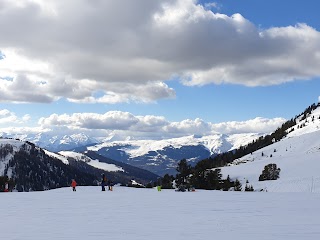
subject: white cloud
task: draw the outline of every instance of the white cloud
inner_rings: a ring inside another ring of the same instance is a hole
[[[198,118],[194,120],[187,119],[180,122],[173,122],[169,124],[165,127],[165,131],[169,133],[174,133],[179,135],[198,134],[203,135],[212,134],[213,132],[211,127],[211,123],[207,123],[202,120]]]
[[[8,110],[7,109],[3,109],[1,110],[0,111],[0,124],[11,123],[11,122],[15,122],[17,121],[17,117],[12,113]]]
[[[30,114],[27,114],[23,116],[22,119],[25,123],[26,122],[30,120],[31,118]]]
[[[136,117],[131,114],[127,112],[111,111],[104,114],[88,113],[75,113],[71,115],[65,114],[61,115],[53,114],[47,118],[41,118],[38,123],[43,127],[62,126],[74,128],[89,129],[94,129],[117,130],[128,130],[131,126],[135,124],[139,121]]]
[[[195,134],[198,135],[208,135],[217,133],[224,134],[247,133],[270,133],[280,126],[286,120],[282,118],[267,119],[265,118],[257,118],[241,122],[228,122],[216,124],[204,121],[198,118],[194,120],[187,119],[180,122],[170,122],[161,116],[154,116],[150,115],[142,116],[136,116],[128,112],[115,111],[111,111],[104,114],[88,113],[77,113],[70,115],[66,114],[60,115],[54,114],[46,118],[42,118],[38,121],[41,128],[52,129],[70,129],[67,131],[80,131],[85,132],[90,135],[89,131],[93,131],[91,134],[96,134],[100,131],[99,136],[103,135],[106,137],[110,135],[116,135],[125,139],[127,137],[151,139],[158,138],[166,138],[177,137]]]
[[[205,5],[204,5],[206,9],[210,9],[214,8],[215,9],[220,10],[220,5],[216,2],[207,2],[209,3],[205,3]]]
[[[238,13],[231,16],[212,12],[209,7],[216,7],[215,3],[205,6],[200,5],[194,0],[169,0],[157,1],[143,0],[136,2],[129,0],[120,1],[54,0],[19,0],[15,1],[3,0],[1,4],[0,25],[1,32],[0,45],[0,101],[19,102],[51,102],[63,97],[73,102],[111,103],[130,102],[153,102],[159,99],[175,97],[175,91],[164,82],[178,76],[185,85],[197,85],[229,83],[250,86],[267,86],[297,80],[311,79],[320,75],[320,33],[315,29],[305,24],[298,24],[294,26],[277,27],[261,30]]]
[[[22,124],[29,120],[30,120],[30,115],[25,115],[21,118],[20,118],[14,113],[6,109],[0,109],[0,124],[3,125],[11,125]]]
[[[228,134],[245,133],[269,133],[273,132],[276,128],[280,127],[282,123],[284,123],[286,120],[282,118],[276,118],[270,119],[258,117],[257,118],[248,120],[246,121],[233,121],[220,123],[216,124],[212,124],[212,130],[216,131],[216,132]]]

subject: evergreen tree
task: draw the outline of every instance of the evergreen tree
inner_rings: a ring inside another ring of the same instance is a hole
[[[246,184],[245,187],[245,191],[254,191],[253,186],[251,185]]]
[[[228,175],[226,180],[224,180],[223,185],[222,187],[223,191],[229,191],[230,187],[231,189],[232,183],[230,179],[230,176]]]
[[[263,172],[262,170],[262,174],[259,177],[259,181],[272,180],[276,180],[280,177],[280,173],[281,169],[279,167],[278,169],[276,164],[269,164],[265,166]]]
[[[186,159],[182,159],[178,164],[177,168],[175,169],[179,172],[178,173],[176,176],[176,184],[179,188],[180,185],[184,185],[188,187],[190,184],[190,176],[192,172],[192,167],[188,164],[187,163]]]
[[[222,178],[221,169],[216,169],[214,170],[210,170],[206,173],[205,182],[206,184],[205,189],[210,190],[218,190],[222,188],[222,185],[220,184],[221,176]]]
[[[167,174],[166,173],[162,179],[162,185],[161,183],[162,189],[172,189],[173,187],[173,183],[174,177],[171,175]]]
[[[234,191],[242,191],[242,186],[239,180],[237,178],[234,183]]]

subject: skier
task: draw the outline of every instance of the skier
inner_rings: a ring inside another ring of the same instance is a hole
[[[106,174],[102,174],[102,178],[101,183],[102,191],[105,191],[105,187],[107,180],[106,176],[104,175]]]
[[[109,191],[113,191],[113,182],[114,181],[110,180],[108,182],[108,189]]]
[[[71,188],[72,186],[73,191],[76,191],[76,188],[77,184],[75,180],[76,179],[72,179]]]
[[[9,186],[8,182],[5,182],[4,188],[4,192],[9,192]]]

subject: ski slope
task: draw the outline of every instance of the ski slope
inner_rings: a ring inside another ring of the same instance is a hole
[[[315,192],[320,193],[320,110],[319,106],[305,120],[299,120],[293,128],[288,129],[289,134],[283,139],[268,146],[234,161],[230,166],[221,168],[223,177],[229,176],[233,179],[237,178],[245,185],[247,180],[257,191],[261,189],[274,192]],[[281,170],[279,179],[271,181],[258,181],[260,175],[265,166],[271,163],[275,163]],[[301,124],[306,124],[301,129]]]
[[[316,193],[282,193],[260,192],[228,192],[216,191],[176,192],[172,190],[163,190],[159,192],[154,189],[138,189],[115,186],[113,192],[101,192],[99,187],[78,187],[76,192],[72,192],[71,188],[58,189],[42,192],[0,193],[1,216],[0,220],[1,232],[1,239],[12,240],[55,240],[60,239],[73,240],[93,240],[100,239],[123,240],[162,240],[166,239],[179,240],[195,240],[212,239],[235,240],[315,240],[320,238],[320,195]]]

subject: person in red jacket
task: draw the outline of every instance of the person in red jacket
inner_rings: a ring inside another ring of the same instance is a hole
[[[9,192],[9,185],[7,181],[4,186],[4,192]]]
[[[72,186],[73,191],[76,191],[76,188],[77,184],[75,180],[76,179],[72,179],[71,188]]]

